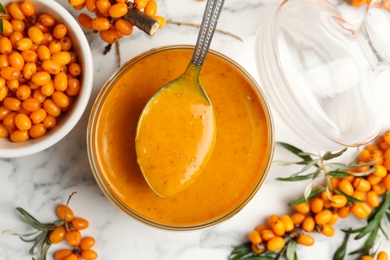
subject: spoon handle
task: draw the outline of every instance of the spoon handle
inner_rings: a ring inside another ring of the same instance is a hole
[[[217,23],[220,14],[223,6],[224,0],[208,0],[204,13],[197,41],[193,55],[191,61],[197,68],[201,68],[203,64],[211,42]]]

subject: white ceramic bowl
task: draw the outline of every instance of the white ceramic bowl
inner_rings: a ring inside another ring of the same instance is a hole
[[[79,61],[83,69],[81,77],[81,89],[79,94],[73,103],[69,111],[58,121],[56,126],[42,137],[35,139],[30,139],[24,142],[18,143],[11,142],[8,138],[0,138],[0,158],[10,158],[24,156],[36,153],[46,149],[59,141],[69,133],[78,122],[84,112],[89,100],[91,94],[93,79],[93,61],[89,44],[81,28],[78,23],[70,13],[62,6],[54,0],[29,0],[34,5],[36,14],[45,12],[50,14],[59,22],[66,24],[69,30],[68,35],[72,40],[74,49],[78,56]],[[5,6],[14,1],[8,0],[3,0],[2,3]]]

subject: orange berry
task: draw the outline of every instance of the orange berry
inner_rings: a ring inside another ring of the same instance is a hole
[[[338,189],[344,193],[349,196],[352,196],[354,193],[354,188],[352,184],[350,184],[352,183],[348,181],[344,179],[340,181],[338,185]]]
[[[71,223],[72,223],[72,227],[77,230],[81,230],[85,229],[89,226],[89,222],[85,219],[81,218],[74,218]]]
[[[66,232],[67,232],[64,226],[62,225],[57,227],[50,233],[49,237],[49,241],[54,244],[55,244],[59,243],[65,239]]]
[[[335,208],[337,208],[344,207],[347,203],[348,202],[346,197],[343,195],[335,194],[337,195],[333,195],[331,199],[331,206]]]
[[[308,214],[310,211],[310,207],[309,203],[305,202],[303,202],[294,206],[295,210],[303,214]]]
[[[254,230],[255,231],[251,231],[248,235],[248,238],[251,243],[254,244],[260,244],[262,241],[260,234],[258,231]]]
[[[302,234],[298,236],[297,241],[299,244],[307,246],[311,246],[313,245],[315,241],[313,237],[307,234]]]
[[[29,134],[31,138],[38,138],[42,136],[46,133],[46,129],[43,123],[38,123],[38,124],[31,125],[33,126],[29,129]]]
[[[371,188],[371,184],[366,180],[362,178],[356,178],[353,183],[354,188],[359,191],[366,192],[370,190]]]
[[[357,218],[364,219],[368,217],[371,213],[372,212],[372,208],[365,202],[359,202],[361,203],[356,203],[352,206],[351,211]]]
[[[81,253],[81,257],[86,260],[95,260],[97,258],[97,254],[96,251],[89,249],[87,250],[83,250]]]
[[[15,118],[14,117],[16,127],[20,130],[25,131],[30,129],[32,124],[31,121],[27,115],[20,113],[16,115]]]
[[[279,216],[275,214],[273,214],[269,216],[268,219],[268,224],[271,228],[273,224],[273,223],[278,220],[279,220]]]
[[[365,149],[363,149],[359,154],[359,160],[362,162],[369,162],[371,157],[371,154],[369,150]]]
[[[80,242],[81,242],[82,238],[81,232],[78,230],[71,230],[66,233],[65,238],[69,246],[71,246],[75,247],[79,246]]]
[[[29,135],[27,130],[20,130],[18,129],[11,132],[10,137],[11,141],[16,142],[23,142],[28,140],[29,139]]]
[[[55,255],[53,256],[55,256],[55,260],[62,260],[66,257],[74,253],[69,249],[62,249],[57,251],[56,251]]]
[[[108,11],[110,16],[113,18],[119,18],[123,16],[128,12],[128,8],[127,4],[123,3],[116,3],[110,7]]]
[[[373,174],[369,174],[367,177],[367,181],[372,185],[370,186],[380,183],[382,181],[382,177],[377,176]]]
[[[344,218],[348,217],[350,213],[350,208],[348,207],[342,207],[337,209],[337,214],[340,216],[338,217]]]
[[[90,249],[94,246],[95,242],[95,239],[92,237],[84,237],[81,241],[79,246],[82,250],[86,250]]]
[[[280,218],[280,219],[283,223],[285,231],[288,232],[292,231],[294,228],[294,224],[292,218],[288,215],[282,215]]]
[[[148,0],[134,0],[134,4],[135,4],[137,9],[141,9],[145,8],[145,7],[148,2]]]
[[[332,220],[333,216],[332,212],[330,210],[326,209],[316,214],[314,218],[315,219],[315,223],[321,225],[325,224]]]
[[[270,239],[267,243],[267,249],[270,251],[274,252],[279,250],[283,248],[285,244],[285,242],[283,238],[277,236],[275,237]]]
[[[322,225],[321,229],[321,233],[327,236],[329,236],[329,237],[334,235],[335,234],[335,230],[333,226],[328,224],[323,224],[325,225]]]
[[[384,187],[383,183],[377,183],[379,184],[372,185],[372,186],[371,190],[377,193],[379,196],[384,194],[386,191],[385,187]]]
[[[384,186],[387,191],[390,191],[390,174],[389,174],[383,178],[382,181],[382,182]]]
[[[144,13],[151,17],[157,16],[156,15],[158,7],[157,2],[153,0],[149,0],[144,8]]]
[[[276,236],[273,231],[269,229],[266,229],[261,232],[261,236],[262,240],[267,241],[271,240],[270,239],[275,237]]]
[[[315,221],[313,217],[309,216],[307,216],[304,220],[302,224],[302,229],[307,232],[310,232],[314,230],[315,226]]]
[[[303,224],[301,223],[305,220],[306,216],[304,214],[297,212],[299,213],[295,213],[291,216],[292,222],[293,220],[294,225],[298,225]]]
[[[8,6],[8,11],[10,15],[14,18],[21,20],[23,20],[25,19],[25,15],[23,13],[19,3],[17,2],[11,2]]]
[[[285,228],[283,222],[281,220],[277,220],[273,222],[271,226],[272,229],[275,234],[275,235],[279,236],[283,236],[285,233]]]
[[[155,16],[154,19],[158,21],[159,25],[159,27],[160,29],[166,26],[166,22],[167,23],[165,18],[161,16]]]
[[[267,227],[267,226],[263,224],[258,225],[255,229],[255,230],[261,234],[262,231],[268,228]]]
[[[368,191],[366,194],[366,201],[370,207],[375,208],[379,206],[380,202],[380,200],[378,194],[374,191]]]
[[[378,254],[376,259],[379,260],[388,260],[388,254],[384,251],[380,251]]]
[[[20,9],[21,11],[24,15],[29,17],[34,15],[35,13],[35,9],[34,5],[30,2],[26,0],[24,0],[24,1],[20,3]]]
[[[374,260],[374,258],[370,256],[366,255],[365,255],[361,257],[361,260]],[[352,2],[356,1],[355,2],[358,0],[351,0]]]
[[[67,206],[62,204],[60,204],[59,206],[58,204],[56,211],[57,215],[59,218],[68,222],[73,220],[74,218],[74,214],[72,210]]]
[[[256,244],[252,244],[251,246],[251,250],[255,253],[259,255],[263,253],[265,250],[264,246],[260,245],[262,246]]]
[[[310,204],[311,212],[316,213],[317,213],[321,212],[324,207],[324,202],[321,197],[317,197],[313,199],[310,202]]]

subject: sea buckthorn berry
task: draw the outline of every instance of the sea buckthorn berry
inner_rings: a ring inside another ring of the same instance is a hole
[[[61,51],[61,45],[60,41],[56,40],[55,40],[51,42],[50,43],[48,47],[50,51],[51,54],[57,53]]]
[[[81,73],[81,65],[77,63],[72,63],[68,65],[70,66],[69,67],[68,70],[71,75],[76,77],[80,75]]]
[[[155,16],[154,19],[158,21],[159,25],[159,27],[160,29],[166,26],[166,19],[164,17],[160,16]]]
[[[382,178],[386,176],[387,175],[387,171],[385,167],[383,165],[379,165],[375,167],[375,172],[374,170],[373,174],[379,177],[383,177]]]
[[[91,18],[88,14],[84,13],[80,13],[82,14],[79,14],[77,18],[80,25],[84,28],[90,30],[88,29],[92,29],[92,16]]]
[[[39,60],[43,62],[43,61],[48,60],[51,58],[51,54],[49,48],[45,45],[40,45],[39,47],[38,45],[37,51],[37,53],[36,51]]]
[[[6,54],[1,54],[0,57],[0,69],[4,67],[8,67],[9,66],[8,55]]]
[[[45,71],[40,71],[32,75],[31,81],[38,86],[42,86],[48,83],[51,79],[51,77],[49,73]]]
[[[340,181],[338,185],[338,189],[344,193],[349,196],[352,196],[354,193],[354,188],[352,184],[350,184],[352,183],[348,181],[344,179]]]
[[[347,203],[348,202],[346,197],[343,195],[335,194],[337,195],[333,195],[331,199],[331,206],[335,208],[337,208],[344,207]]]
[[[307,234],[300,234],[297,239],[297,242],[302,245],[307,246],[312,246],[315,242],[314,238],[311,236]]]
[[[59,64],[55,61],[48,59],[50,60],[44,60],[42,63],[42,69],[50,74],[58,74],[61,70],[61,65]]]
[[[366,194],[366,201],[370,207],[375,208],[379,206],[380,202],[380,200],[378,194],[374,191],[368,191]]]
[[[120,18],[121,19],[117,19],[117,20],[114,24],[114,26],[116,30],[124,35],[128,36],[132,34],[133,30],[133,25],[124,19]]]
[[[16,43],[16,49],[20,51],[27,50],[31,49],[31,48],[33,44],[32,40],[29,38],[23,38],[19,40]]]
[[[263,253],[265,250],[265,249],[264,245],[260,245],[252,244],[251,247],[252,252],[253,252],[259,255]]]
[[[313,217],[309,216],[307,216],[304,220],[302,224],[302,229],[307,232],[310,232],[314,230],[315,226],[315,221]]]
[[[70,5],[75,6],[83,5],[85,2],[85,0],[70,0],[68,1]]]
[[[92,248],[95,244],[95,239],[92,237],[84,237],[81,241],[79,247],[83,250],[87,250]],[[261,242],[261,237],[258,238],[260,238],[260,242],[258,244]],[[257,237],[255,240],[256,241],[258,241]],[[251,240],[250,237],[249,239]]]
[[[386,192],[386,188],[384,187],[383,183],[379,183],[379,184],[372,185],[372,186],[371,190],[375,192],[380,196],[384,194]]]
[[[116,32],[114,30],[108,29],[106,30],[101,30],[99,33],[100,36],[102,40],[109,44],[113,44],[114,43],[118,40],[118,36]]]
[[[4,138],[9,136],[9,132],[7,128],[1,123],[0,124],[0,138]]]
[[[275,220],[277,221],[273,222],[271,227],[273,231],[275,234],[275,235],[279,236],[283,236],[285,233],[285,228],[283,222],[280,220]]]
[[[355,191],[355,192],[352,197],[361,201],[364,201],[365,199],[365,193],[361,191]]]
[[[24,15],[18,2],[13,2],[9,4],[7,8],[9,13],[12,17],[20,20],[24,20],[25,19],[25,15]]]
[[[8,109],[14,111],[18,111],[21,107],[21,103],[22,103],[19,99],[12,97],[6,97],[3,101],[3,106]]]
[[[55,91],[52,95],[52,99],[57,106],[61,108],[67,108],[70,103],[69,97],[67,95],[60,91]]]
[[[44,14],[39,15],[38,22],[47,27],[49,27],[54,26],[55,22],[55,18],[51,15],[46,13],[42,13]]]
[[[339,217],[338,213],[333,213],[332,219],[327,223],[330,225],[332,225],[336,223]]]
[[[123,16],[128,12],[128,8],[127,4],[123,3],[115,3],[110,7],[108,11],[110,16],[113,18],[119,18]]]
[[[303,214],[306,214],[310,212],[310,207],[309,203],[305,202],[303,202],[294,206],[295,210]]]
[[[382,181],[382,182],[384,186],[387,191],[390,191],[390,174],[389,174],[383,178]]]
[[[374,258],[370,256],[366,255],[365,255],[361,257],[361,260],[374,260]],[[356,2],[358,0],[352,0],[352,2]]]
[[[270,239],[275,237],[276,236],[273,231],[269,229],[266,229],[264,230],[260,233],[261,235],[262,240],[267,241],[271,240]]]
[[[48,46],[53,40],[54,42],[54,36],[50,33],[46,33],[45,31],[44,36],[44,40],[41,45],[46,46]],[[37,47],[39,47],[38,45]]]
[[[43,33],[40,28],[36,27],[37,26],[33,26],[29,28],[27,32],[29,37],[32,41],[32,42],[36,44],[40,44],[44,41],[44,37]]]
[[[47,115],[43,122],[44,125],[46,129],[51,129],[55,127],[57,123],[57,122],[56,118],[50,115]]]
[[[306,217],[304,214],[297,212],[299,213],[295,213],[291,216],[292,222],[293,220],[294,225],[298,225],[302,224],[302,223]]]
[[[27,111],[32,112],[39,110],[41,107],[41,103],[37,100],[34,98],[28,98],[22,101],[22,108]]]
[[[145,7],[148,2],[148,0],[134,0],[134,4],[135,4],[137,9],[141,9],[145,8]]]
[[[29,130],[31,127],[31,121],[27,115],[20,113],[16,115],[14,121],[15,119],[15,124],[18,129],[24,131]]]
[[[340,218],[345,218],[349,216],[350,212],[350,208],[348,207],[342,207],[337,209],[337,214],[338,214]]]
[[[0,107],[0,120],[4,120],[4,119],[7,115],[11,113],[11,110],[10,110],[6,108],[2,105]]]
[[[5,116],[5,118],[3,120],[3,124],[7,129],[10,133],[16,130],[15,120],[14,119],[17,114],[16,112],[12,112]]]
[[[292,231],[294,228],[294,224],[292,218],[288,215],[282,215],[280,218],[281,221],[283,222],[285,231],[288,232]]]
[[[111,6],[111,4],[109,0],[97,0],[96,3],[96,7],[99,12],[104,16],[108,16],[109,14],[109,10]]]
[[[331,177],[330,184],[332,188],[336,188],[338,185],[340,181],[340,178],[337,178],[333,177],[332,179]]]
[[[72,227],[77,230],[81,230],[85,229],[89,226],[89,222],[85,219],[81,218],[74,218],[72,221]]]
[[[321,233],[325,235],[326,236],[330,237],[334,235],[335,234],[335,230],[333,226],[329,224],[326,224],[322,225],[321,229]]]
[[[60,39],[61,49],[63,51],[67,51],[71,50],[72,46],[72,42],[70,38],[68,36],[64,36],[64,37]]]
[[[53,80],[50,80],[48,83],[42,86],[41,86],[40,90],[43,95],[47,97],[53,96],[51,95],[54,93],[55,89],[54,85]]]
[[[360,203],[355,203],[351,208],[351,212],[358,218],[363,219],[367,218],[371,213],[372,212],[372,208],[365,202],[358,202]]]
[[[54,76],[53,82],[54,84],[54,88],[59,91],[65,91],[67,89],[68,85],[68,79],[66,73],[62,72],[60,72]]]
[[[93,13],[97,10],[96,7],[96,0],[85,0],[85,6],[89,12]]]
[[[64,226],[62,225],[57,227],[50,233],[49,237],[49,241],[54,244],[55,244],[59,243],[65,239],[66,232],[67,232]]]
[[[20,3],[20,9],[23,14],[28,17],[33,16],[35,13],[35,9],[34,5],[30,2],[26,0],[24,0],[24,1]]]
[[[15,68],[21,72],[25,64],[25,62],[22,55],[18,52],[13,52],[8,56],[9,64],[10,66]]]
[[[311,212],[316,213],[317,213],[321,212],[324,207],[324,202],[321,197],[317,197],[313,199],[310,202],[310,204]]]
[[[7,86],[2,86],[4,87],[0,87],[0,102],[4,100],[8,95],[9,90]]]
[[[55,61],[59,64],[62,65],[66,65],[70,63],[72,58],[69,52],[65,51],[61,51],[53,54],[52,53],[51,60]]]
[[[255,229],[255,230],[261,234],[262,231],[268,228],[267,227],[267,226],[263,224],[258,225]]]
[[[24,38],[24,34],[22,32],[16,31],[12,33],[9,38],[11,42],[13,49],[15,50],[17,49],[17,45],[16,43],[20,40]]]
[[[380,251],[378,254],[376,259],[379,260],[388,260],[388,254],[384,251]]]
[[[157,16],[156,15],[158,6],[156,2],[157,1],[151,0],[149,0],[146,5],[144,9],[144,13],[151,17]]]
[[[29,136],[28,131],[21,130],[17,129],[18,130],[15,130],[10,133],[10,137],[11,141],[16,142],[23,142],[28,140],[29,138]]]
[[[14,91],[16,91],[20,84],[18,79],[13,79],[15,80],[8,80],[6,83],[6,84],[9,89],[9,90]]]
[[[362,178],[356,178],[353,183],[353,187],[354,186],[356,190],[364,192],[369,191],[371,188],[371,184],[366,180]]]
[[[285,242],[283,238],[277,236],[275,237],[270,239],[267,243],[267,249],[270,251],[274,252],[279,250],[283,248],[285,244]]]
[[[279,220],[279,216],[275,214],[273,214],[269,216],[268,219],[268,224],[271,228],[273,224],[273,223],[278,220]]]
[[[13,67],[8,66],[1,69],[0,76],[6,80],[14,80],[19,78],[20,72],[19,70]]]
[[[38,56],[36,52],[30,49],[31,50],[25,50],[21,52],[21,54],[23,58],[26,63],[34,63],[36,65],[35,63],[38,61]]]
[[[89,249],[87,250],[83,250],[81,253],[81,257],[84,259],[89,260],[93,260],[97,259],[97,255],[96,251]]]
[[[101,31],[108,30],[111,26],[111,24],[107,17],[96,17],[94,18],[93,18],[91,23],[92,29],[93,29],[97,31]]]
[[[69,255],[64,258],[63,260],[80,260],[80,257],[74,253],[73,253]]]
[[[73,254],[72,250],[68,249],[62,249],[57,251],[56,251],[54,256],[55,258],[55,260],[62,260],[66,257],[72,254]]]
[[[44,103],[43,102],[46,98],[46,97],[43,93],[42,95],[41,88],[37,88],[39,89],[35,89],[33,92],[32,97],[39,101],[40,103]]]
[[[59,218],[68,222],[73,220],[74,218],[74,214],[72,210],[67,206],[62,204],[59,204],[56,209],[56,213]]]
[[[46,99],[43,103],[43,108],[46,110],[48,114],[54,117],[58,117],[61,113],[61,109],[55,104],[53,100],[49,99]]]
[[[60,39],[66,36],[68,30],[65,24],[60,23],[58,24],[54,27],[54,28],[52,32],[52,34],[56,39]]]
[[[12,25],[7,19],[2,18],[1,21],[2,19],[3,25],[3,30],[2,35],[8,37],[14,32]]]
[[[67,232],[66,233],[65,238],[69,246],[78,247],[80,243],[82,238],[81,234],[79,230],[72,230]]]
[[[258,231],[254,230],[255,231],[251,231],[248,235],[248,238],[251,243],[256,244],[260,244],[262,241],[261,237]]]
[[[367,181],[372,185],[370,186],[380,183],[382,179],[382,177],[377,176],[373,174],[369,174],[367,177]]]
[[[46,118],[47,114],[46,110],[42,109],[44,108],[39,108],[39,109],[33,112],[29,115],[30,119],[31,120],[33,124],[37,124],[43,122],[44,119]]]
[[[321,212],[316,214],[314,218],[315,218],[315,223],[321,225],[325,224],[332,220],[333,216],[332,212],[330,210],[326,209],[322,211]]]

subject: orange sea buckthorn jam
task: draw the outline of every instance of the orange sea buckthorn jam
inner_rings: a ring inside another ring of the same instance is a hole
[[[230,217],[241,209],[254,195],[264,180],[269,167],[273,151],[273,128],[267,105],[253,80],[233,62],[215,52],[209,53],[201,72],[200,80],[210,98],[215,110],[217,125],[217,138],[213,153],[204,171],[188,189],[172,197],[166,198],[159,197],[150,189],[140,171],[136,160],[135,145],[135,137],[137,122],[145,104],[161,87],[181,75],[187,67],[192,54],[192,48],[187,46],[161,48],[136,57],[125,65],[106,83],[98,97],[92,110],[88,130],[88,146],[91,164],[96,178],[103,192],[113,203],[126,213],[147,224],[165,229],[182,230],[198,229],[212,225]]]

